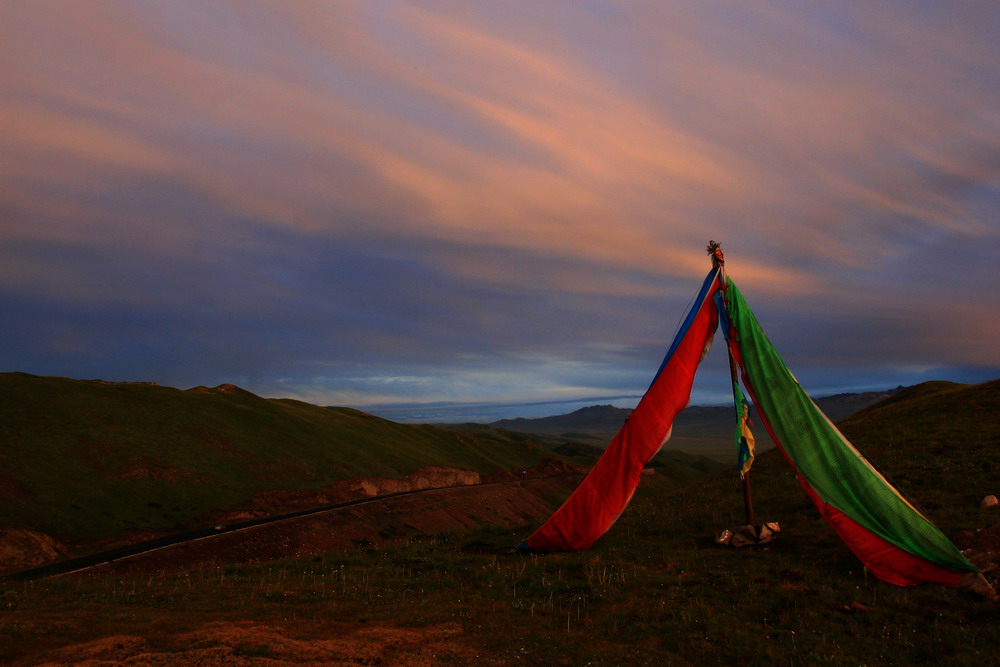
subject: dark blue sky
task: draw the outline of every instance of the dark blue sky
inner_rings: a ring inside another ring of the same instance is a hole
[[[0,371],[156,382],[181,387],[231,382],[261,394],[343,405],[403,402],[536,402],[642,393],[709,265],[703,249],[710,238],[723,242],[730,271],[781,354],[807,390],[819,394],[945,379],[966,382],[1000,378],[1000,311],[994,277],[1000,256],[1000,8],[993,3],[831,2],[388,2],[52,1],[0,2],[4,52],[0,67]],[[726,359],[714,353],[698,377],[695,402],[725,398]]]

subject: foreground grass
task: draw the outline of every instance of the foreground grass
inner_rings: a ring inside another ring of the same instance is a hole
[[[713,529],[738,524],[742,512],[733,480],[725,479],[680,493],[664,491],[655,484],[644,489],[609,535],[587,553],[520,556],[508,552],[528,529],[483,529],[464,535],[444,535],[320,558],[165,574],[77,576],[5,585],[0,616],[0,661],[32,664],[59,647],[122,634],[146,637],[152,649],[168,653],[186,650],[176,638],[214,621],[250,622],[283,627],[298,640],[330,639],[363,624],[429,629],[455,623],[482,661],[502,664],[523,661],[535,664],[660,664],[835,665],[990,664],[1000,643],[1000,607],[941,587],[897,588],[866,577],[855,558],[798,505],[786,508],[783,534],[769,549],[735,550],[715,546],[710,538]],[[765,506],[792,489],[793,480],[780,478],[760,485]],[[267,656],[272,649],[265,644],[240,650]]]

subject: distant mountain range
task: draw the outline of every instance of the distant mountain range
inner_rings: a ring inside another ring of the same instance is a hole
[[[569,443],[579,443],[603,448],[608,444],[633,410],[609,405],[595,405],[564,414],[541,418],[506,419],[493,422],[487,426],[516,432],[542,435]],[[734,456],[733,438],[735,419],[734,408],[730,406],[689,406],[676,418],[672,435],[665,449],[687,451],[729,462]],[[873,404],[891,397],[904,388],[899,387],[890,390],[856,393],[844,393],[814,399],[818,406],[832,421],[837,422]],[[754,433],[761,451],[774,445],[762,425],[755,420]]]

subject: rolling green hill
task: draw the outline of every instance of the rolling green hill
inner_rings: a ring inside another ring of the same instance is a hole
[[[70,543],[117,538],[129,531],[160,531],[184,528],[209,520],[211,515],[230,508],[251,506],[255,491],[318,489],[340,480],[364,476],[402,477],[428,465],[459,467],[487,474],[510,468],[531,466],[551,454],[522,434],[474,434],[425,426],[400,425],[353,409],[317,406],[289,399],[265,399],[231,385],[183,390],[143,383],[109,383],[4,372],[0,378],[0,528],[28,528]]]

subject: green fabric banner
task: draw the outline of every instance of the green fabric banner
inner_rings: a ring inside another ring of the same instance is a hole
[[[745,373],[744,382],[751,392],[763,419],[770,425],[773,435],[804,479],[826,503],[836,508],[869,530],[908,552],[954,571],[963,572],[978,571],[943,533],[901,496],[860,454],[819,409],[802,388],[772,346],[732,280],[728,280],[726,307],[731,336],[737,341]]]

